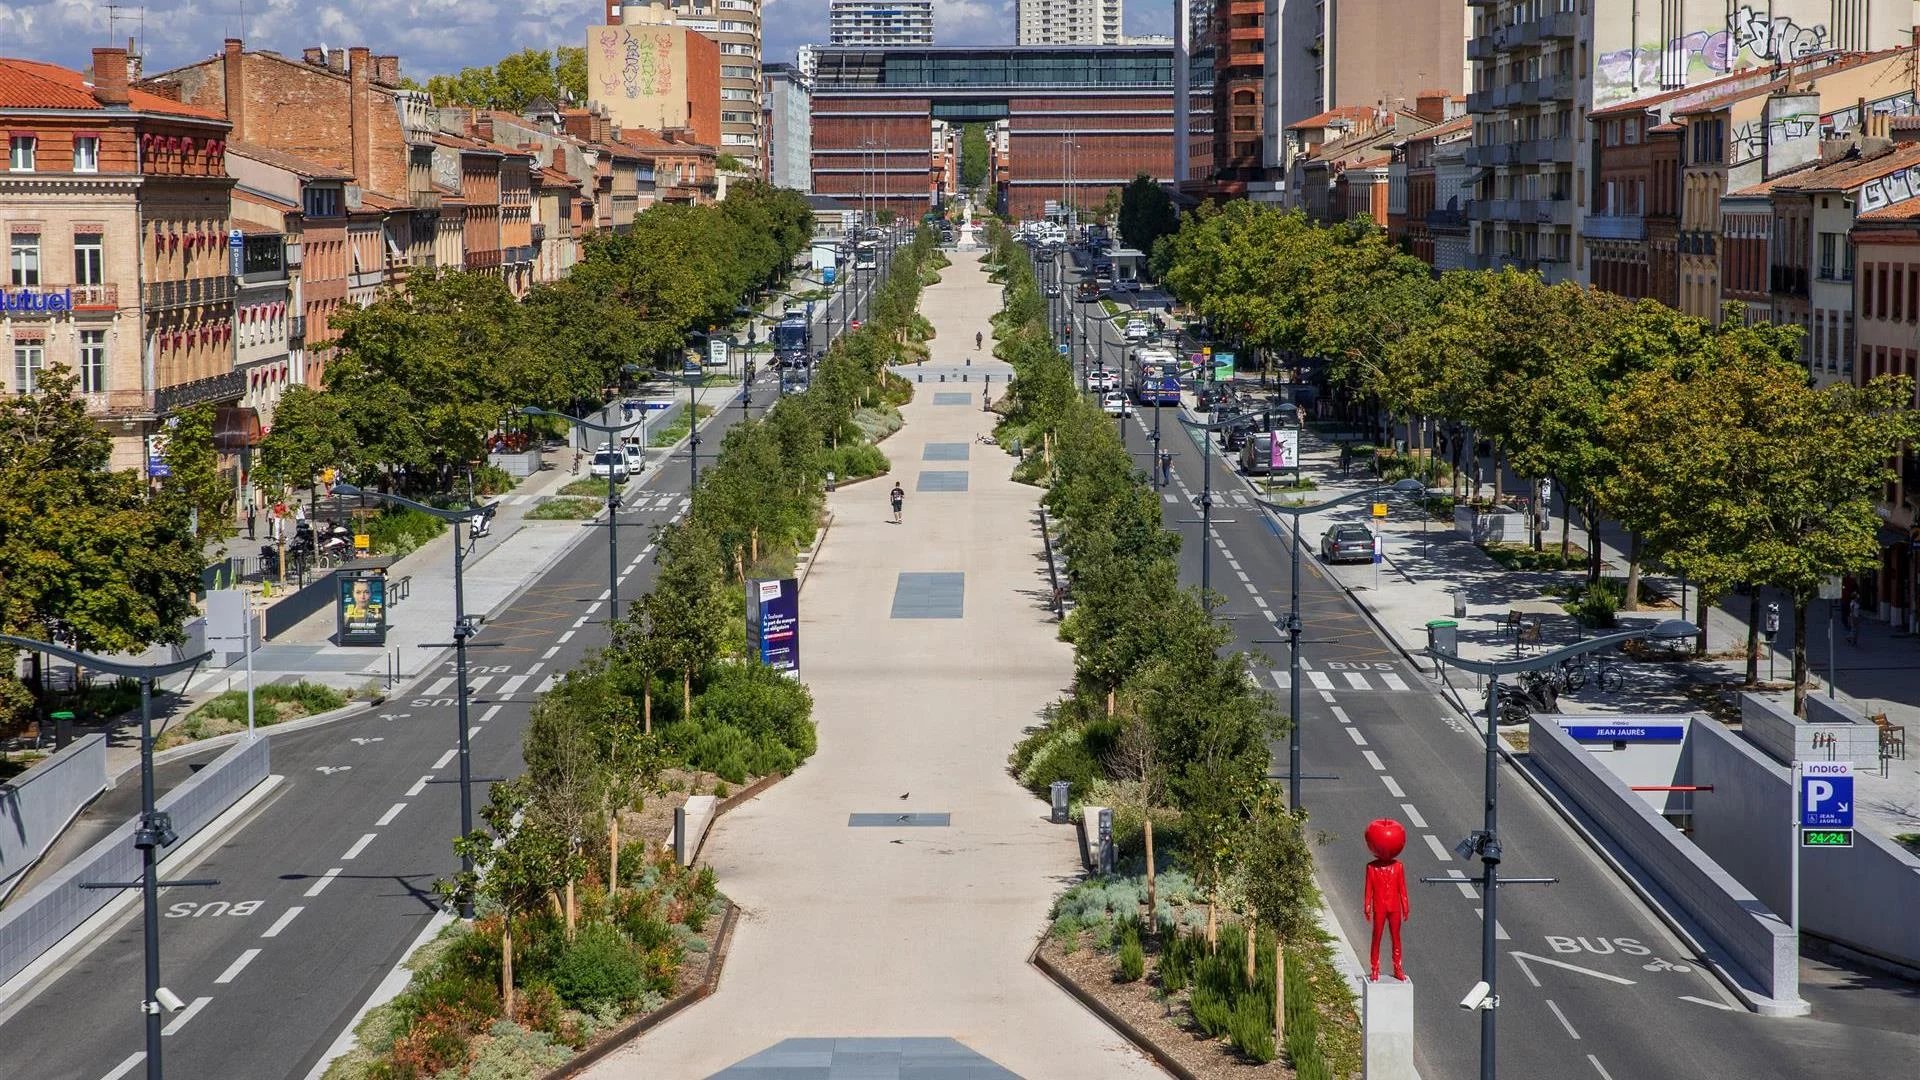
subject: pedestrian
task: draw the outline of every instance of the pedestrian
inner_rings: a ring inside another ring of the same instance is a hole
[[[1859,598],[1857,594],[1848,601],[1846,608],[1847,638],[1850,644],[1858,646],[1861,626],[1861,606]]]
[[[902,524],[902,513],[904,501],[904,490],[897,481],[889,495],[893,515],[891,523]]]
[[[1159,462],[1162,474],[1162,486],[1169,486],[1172,481],[1171,464],[1172,456],[1170,451],[1162,450],[1159,455]]]
[[[250,502],[247,508],[246,519],[247,538],[251,541],[256,539],[257,514],[255,506]]]
[[[296,523],[302,522],[306,521],[305,505],[296,503],[295,508],[295,519]]]
[[[983,334],[980,332],[976,332],[976,350],[978,350],[982,347],[983,341]]]

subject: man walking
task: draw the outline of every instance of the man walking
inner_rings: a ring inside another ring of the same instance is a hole
[[[1847,639],[1851,645],[1858,646],[1861,626],[1861,606],[1857,593],[1848,602],[1846,607]]]
[[[892,524],[903,524],[902,513],[904,501],[904,491],[900,484],[896,481],[889,495],[892,511]]]

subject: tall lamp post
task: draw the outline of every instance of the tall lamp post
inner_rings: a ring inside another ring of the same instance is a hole
[[[468,639],[476,633],[464,610],[464,562],[467,545],[462,542],[460,531],[462,525],[472,523],[475,517],[489,521],[496,511],[498,502],[457,510],[440,508],[387,492],[361,489],[353,484],[335,484],[335,492],[342,495],[369,497],[433,516],[448,524],[453,533],[455,614],[453,640],[456,654],[457,704],[457,754],[459,765],[460,836],[465,837],[472,833],[472,783],[469,725]],[[470,920],[474,917],[474,905],[471,896],[463,896],[459,903],[460,917]],[[469,878],[473,870],[471,856],[462,853],[462,872]]]
[[[1551,669],[1570,657],[1601,651],[1634,640],[1671,640],[1698,635],[1699,627],[1683,619],[1669,619],[1582,641],[1533,657],[1502,661],[1472,660],[1429,646],[1427,654],[1439,663],[1489,678],[1485,729],[1484,828],[1469,835],[1455,851],[1478,856],[1483,864],[1483,878],[1470,882],[1482,886],[1483,901],[1481,979],[1488,989],[1481,1010],[1480,1080],[1495,1080],[1495,1010],[1499,1003],[1497,993],[1496,912],[1499,866],[1503,852],[1497,836],[1499,679],[1503,675]],[[1508,878],[1506,884],[1552,883],[1554,878]],[[1422,878],[1426,882],[1458,883],[1457,878]]]
[[[1300,639],[1302,631],[1300,567],[1302,550],[1301,519],[1304,515],[1321,512],[1337,506],[1363,499],[1376,500],[1382,489],[1376,486],[1311,505],[1289,505],[1256,498],[1254,502],[1265,509],[1289,517],[1289,530],[1292,534],[1289,612],[1285,628],[1289,650],[1290,687],[1289,775],[1288,801],[1291,812],[1300,810],[1301,750],[1301,688]],[[1394,483],[1389,490],[1396,494],[1405,495],[1424,491],[1424,485],[1418,479],[1406,478]]]
[[[618,573],[617,516],[620,500],[614,469],[610,464],[608,469],[606,502],[608,514],[609,626],[618,621]],[[597,432],[607,437],[609,443],[624,462],[624,453],[615,440],[620,433],[636,425],[631,424],[607,425],[565,413],[527,405],[520,412],[527,417],[547,416],[564,420],[576,427]]]
[[[1202,533],[1201,554],[1201,582],[1203,607],[1210,615],[1212,608],[1212,592],[1210,586],[1210,564],[1212,537],[1211,461],[1214,455],[1211,444],[1211,433],[1232,425],[1235,421],[1231,420],[1208,423],[1200,423],[1183,419],[1179,422],[1189,430],[1189,435],[1199,432],[1196,444],[1203,458],[1203,487],[1200,500]]]
[[[80,888],[117,890],[138,887],[142,890],[144,954],[144,996],[140,1007],[144,1017],[146,1076],[151,1080],[162,1079],[162,990],[160,983],[158,888],[164,887],[217,885],[214,880],[159,881],[156,873],[160,849],[172,845],[177,838],[169,815],[155,809],[152,727],[152,690],[156,680],[197,666],[212,654],[206,651],[181,660],[157,664],[139,664],[92,655],[34,639],[0,633],[0,644],[55,655],[94,671],[138,680],[140,699],[140,745],[141,812],[134,835],[135,846],[141,851],[142,873],[139,882],[86,882]]]

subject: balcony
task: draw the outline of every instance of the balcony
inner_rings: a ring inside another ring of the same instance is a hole
[[[303,265],[303,249],[300,243],[288,242],[284,248],[285,265],[290,269],[298,268]]]
[[[544,243],[546,236],[546,226],[542,223],[534,223],[531,227],[532,242],[537,247]]]
[[[111,390],[80,395],[90,416],[101,417],[126,417],[153,416],[155,412],[152,395],[143,390]]]
[[[1769,291],[1773,294],[1805,298],[1809,295],[1807,267],[1801,267],[1773,264],[1770,268]],[[1682,234],[1683,241],[1690,234]]]
[[[1496,91],[1491,89],[1468,92],[1466,105],[1468,113],[1485,113],[1492,112],[1497,106],[1495,99]]]
[[[1496,55],[1497,49],[1492,34],[1484,34],[1469,39],[1467,43],[1467,58],[1471,61],[1487,60],[1492,58]]]
[[[234,285],[231,276],[222,275],[178,280],[147,282],[143,290],[143,305],[149,312],[232,301]]]
[[[1534,24],[1538,29],[1538,38],[1548,40],[1571,40],[1576,36],[1579,28],[1578,17],[1572,12],[1558,12],[1540,17]]]
[[[1573,92],[1573,78],[1568,75],[1552,75],[1533,80],[1524,84],[1522,95],[1522,102],[1528,104],[1536,104],[1547,101],[1557,101],[1571,99]]]
[[[442,195],[436,188],[427,190],[413,190],[409,192],[409,206],[418,210],[437,210],[441,205]]]
[[[466,252],[466,268],[470,270],[485,270],[499,267],[502,259],[502,252],[498,249],[471,249]]]
[[[1529,140],[1519,144],[1516,159],[1519,163],[1532,164],[1544,162],[1571,161],[1574,153],[1573,141],[1570,135]]]
[[[292,342],[305,340],[306,332],[307,317],[303,314],[293,316],[289,319],[288,332],[288,340]]]
[[[1430,232],[1439,233],[1464,233],[1468,225],[1468,217],[1465,211],[1458,209],[1438,209],[1428,211],[1425,216],[1426,225]]]
[[[1645,218],[1639,215],[1617,215],[1605,214],[1589,216],[1583,225],[1582,233],[1588,240],[1615,240],[1638,241],[1646,238]]]
[[[1522,81],[1515,81],[1498,88],[1495,93],[1496,104],[1503,108],[1524,103],[1530,84]]]
[[[82,311],[110,312],[119,309],[117,284],[71,285],[74,310]]]
[[[246,391],[246,373],[235,370],[204,379],[160,388],[153,393],[154,407],[161,414],[169,414],[201,403],[238,400]]]

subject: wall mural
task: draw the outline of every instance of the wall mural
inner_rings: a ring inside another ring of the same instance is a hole
[[[1920,166],[1914,166],[1894,173],[1888,176],[1869,181],[1862,187],[1859,200],[1859,212],[1864,213],[1920,197]]]
[[[601,63],[592,65],[596,72],[602,95],[609,98],[619,96],[631,99],[645,98],[668,92],[672,84],[672,34],[665,28],[619,26],[602,28],[596,32],[596,43]]]
[[[1713,31],[1697,30],[1660,43],[1657,39],[1638,46],[1600,55],[1596,75],[1596,108],[1632,97],[1636,70],[1641,88],[1688,85],[1738,69],[1759,64],[1797,60],[1827,47],[1828,31],[1824,24],[1802,25],[1789,16],[1768,17],[1765,10],[1743,5],[1728,19],[1725,28]]]

